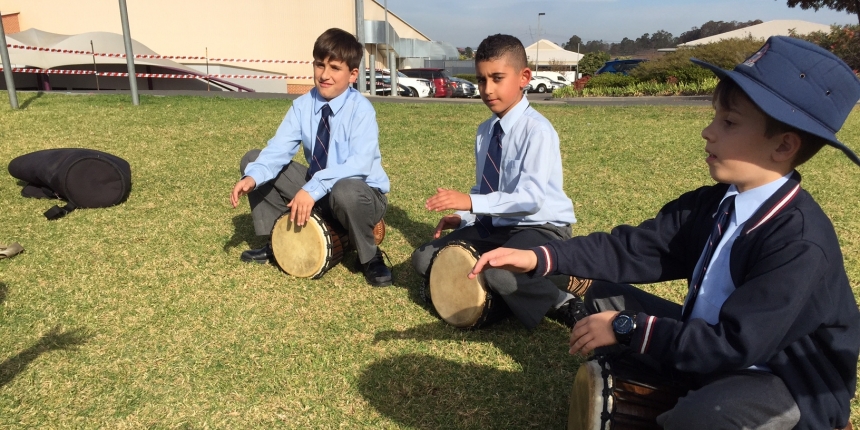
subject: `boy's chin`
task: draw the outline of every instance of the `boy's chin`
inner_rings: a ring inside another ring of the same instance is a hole
[[[315,86],[320,96],[329,101],[339,96],[345,92],[348,87],[338,87],[334,86],[322,87],[317,84]]]

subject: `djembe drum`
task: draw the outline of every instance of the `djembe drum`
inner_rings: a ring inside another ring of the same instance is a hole
[[[487,288],[483,273],[478,275],[474,280],[467,277],[479,258],[479,254],[471,244],[463,241],[454,241],[436,251],[432,259],[428,270],[430,274],[422,290],[422,296],[433,308],[441,319],[452,326],[464,329],[474,329],[502,319],[510,314],[508,307],[498,295]]]
[[[604,357],[581,364],[576,375],[570,401],[568,420],[568,430],[657,430],[662,428],[656,422],[656,416],[673,408],[680,397],[686,394],[686,389],[674,384],[654,381],[654,377],[633,376],[638,368],[632,365],[628,366],[618,361],[614,363]]]
[[[317,279],[321,277],[329,270],[341,261],[345,250],[349,245],[349,235],[335,222],[329,223],[317,211],[313,211],[304,226],[299,226],[295,223],[290,221],[290,212],[286,213],[277,219],[274,225],[271,236],[271,245],[276,263],[286,273],[296,277]]]

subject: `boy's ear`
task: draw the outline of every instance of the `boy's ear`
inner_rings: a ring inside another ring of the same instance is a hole
[[[520,90],[523,90],[529,83],[532,77],[532,71],[527,67],[522,70],[520,78]]]
[[[358,68],[355,68],[350,71],[350,75],[349,82],[351,84],[357,83],[356,82],[359,75],[359,71]]]
[[[795,157],[799,150],[802,143],[801,137],[796,132],[784,132],[782,136],[780,143],[773,152],[773,160],[779,162],[791,162]]]

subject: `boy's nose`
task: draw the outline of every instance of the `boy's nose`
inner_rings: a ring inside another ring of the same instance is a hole
[[[710,142],[712,135],[710,131],[711,127],[713,123],[714,122],[710,123],[704,128],[703,129],[701,133],[702,138]]]

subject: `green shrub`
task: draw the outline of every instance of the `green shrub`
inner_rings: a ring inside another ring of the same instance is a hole
[[[477,81],[476,76],[475,74],[457,74],[453,76],[455,77],[463,79],[464,79],[472,83],[477,85]]]
[[[602,74],[594,76],[586,83],[585,88],[596,88],[600,87],[607,88],[615,88],[624,87],[632,84],[638,81],[634,77],[621,74],[603,73]]]
[[[677,51],[643,63],[630,71],[630,75],[641,81],[671,82],[673,77],[679,82],[696,82],[713,77],[713,73],[690,62],[689,58],[693,57],[718,66],[725,69],[730,69],[743,61],[760,48],[763,43],[763,39],[747,38],[739,39],[735,38],[693,47],[681,47]]]
[[[854,70],[860,69],[860,25],[844,25],[846,26],[832,25],[829,33],[821,32],[815,32],[808,35],[801,36],[797,35],[792,32],[792,36],[812,42],[821,47],[830,51],[844,61]]]
[[[585,75],[593,75],[605,62],[610,60],[610,57],[608,53],[601,51],[591,52],[584,55],[580,60],[578,64],[579,72]]]
[[[668,83],[653,81],[641,82],[634,82],[624,87],[589,87],[579,90],[569,86],[553,92],[553,98],[576,97],[610,97],[633,96],[676,96],[707,95],[712,94],[718,82],[714,75],[699,82],[686,82]]]

